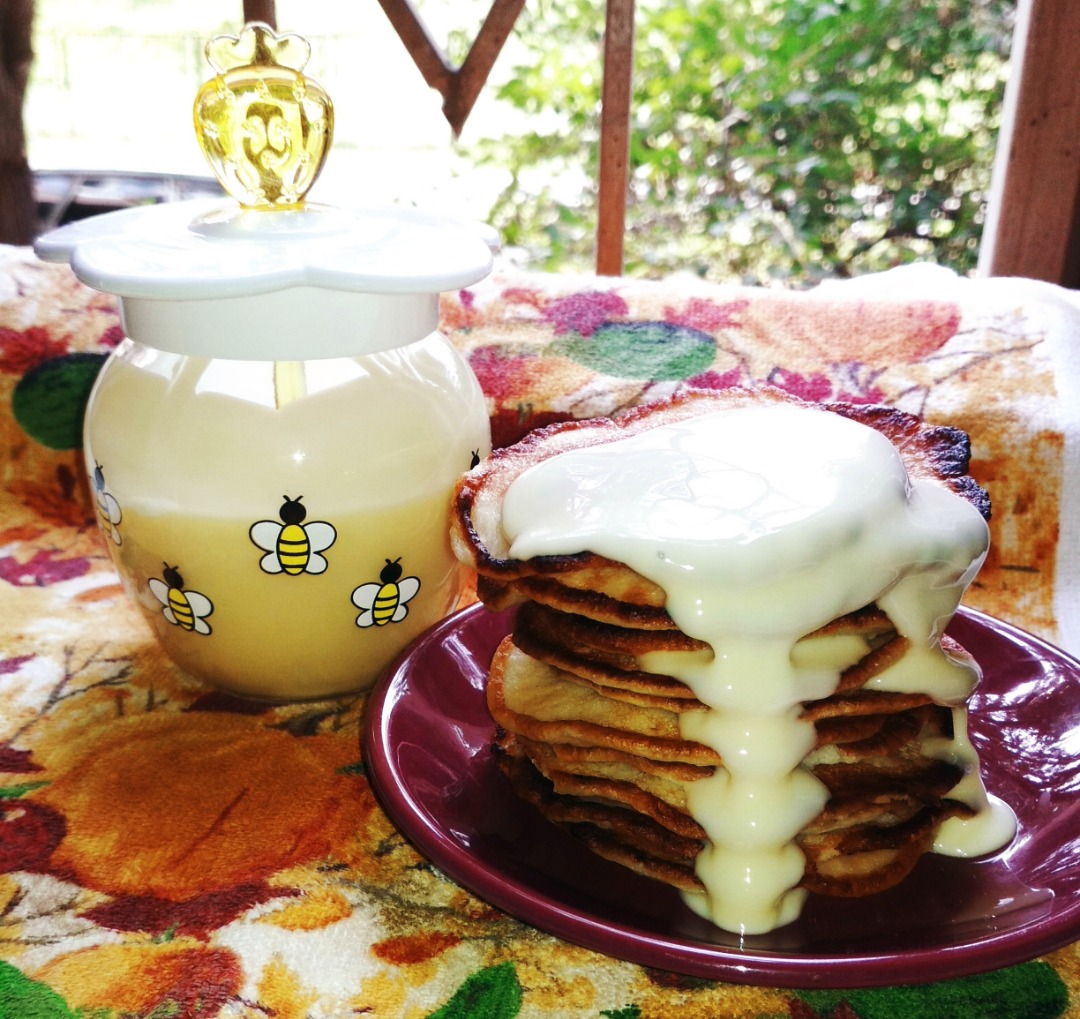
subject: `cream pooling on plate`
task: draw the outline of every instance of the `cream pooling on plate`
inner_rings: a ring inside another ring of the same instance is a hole
[[[550,458],[513,481],[503,504],[503,525],[515,559],[589,551],[626,564],[664,589],[668,613],[683,632],[712,646],[713,658],[652,655],[644,667],[682,679],[711,710],[681,715],[683,737],[713,746],[725,763],[712,778],[688,786],[690,810],[710,838],[696,865],[707,896],[690,904],[727,929],[751,933],[767,931],[796,917],[804,895],[797,888],[805,863],[793,839],[820,811],[829,797],[823,785],[800,764],[814,746],[814,726],[799,717],[802,702],[832,694],[852,651],[842,646],[808,663],[792,652],[800,638],[837,617],[876,602],[911,645],[900,664],[876,678],[877,688],[918,689],[939,702],[962,706],[979,677],[971,663],[954,660],[941,651],[938,638],[986,554],[989,530],[974,506],[936,483],[910,480],[895,447],[877,430],[815,408],[770,406],[723,410]],[[945,823],[938,849],[973,856],[999,847],[1011,834],[1006,807],[988,804],[962,723],[956,740],[933,751],[968,768],[957,794],[977,811],[974,820]]]

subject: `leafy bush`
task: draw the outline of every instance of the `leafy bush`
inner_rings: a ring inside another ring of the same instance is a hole
[[[703,0],[638,0],[631,172],[627,217],[626,272],[635,275],[659,275],[679,270],[726,281],[811,283],[822,277],[855,275],[914,260],[932,260],[963,272],[975,266],[1005,79],[1016,0]],[[580,0],[543,0],[526,6],[517,33],[527,55],[498,96],[522,115],[525,131],[474,145],[474,159],[508,168],[511,180],[492,208],[491,221],[535,268],[588,268],[592,265],[595,224],[603,5]]]

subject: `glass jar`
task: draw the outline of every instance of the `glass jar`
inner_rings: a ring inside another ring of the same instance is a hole
[[[85,462],[107,544],[126,589],[170,657],[189,674],[241,695],[290,700],[322,697],[366,688],[414,637],[453,610],[463,579],[449,545],[448,514],[455,479],[491,450],[484,395],[464,359],[437,331],[438,291],[472,283],[490,268],[490,251],[480,235],[454,223],[395,213],[341,214],[317,207],[283,213],[229,212],[198,202],[120,212],[61,228],[38,243],[43,257],[68,258],[84,281],[119,296],[126,338],[107,361],[89,399],[85,427]]]

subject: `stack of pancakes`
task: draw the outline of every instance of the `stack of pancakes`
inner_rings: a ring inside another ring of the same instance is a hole
[[[792,398],[773,390],[692,392],[661,404],[639,408],[620,421],[571,422],[538,431],[475,468],[459,484],[452,534],[457,554],[478,569],[477,594],[493,610],[518,605],[512,632],[501,644],[491,666],[486,699],[498,729],[494,750],[516,793],[600,855],[691,893],[702,890],[694,865],[708,839],[688,807],[688,789],[725,765],[715,750],[682,736],[687,714],[707,710],[690,688],[669,674],[672,661],[711,658],[712,648],[680,631],[665,609],[665,591],[622,563],[588,552],[521,561],[511,558],[500,518],[501,501],[512,481],[530,466],[552,455],[693,415],[767,400],[787,402]],[[833,620],[796,642],[791,658],[798,670],[839,672],[840,685],[801,704],[801,717],[813,724],[817,742],[801,764],[828,789],[826,806],[794,839],[806,860],[801,888],[830,896],[862,896],[895,885],[932,846],[940,826],[947,817],[971,815],[971,808],[950,796],[965,770],[934,749],[953,739],[954,709],[934,703],[930,695],[877,688],[872,680],[905,657],[909,645],[875,603]],[[827,408],[882,431],[897,448],[911,477],[933,479],[973,502],[985,517],[990,513],[985,493],[967,476],[968,437],[952,428],[930,428],[894,409],[838,405]],[[975,669],[963,648],[944,637],[945,654]]]

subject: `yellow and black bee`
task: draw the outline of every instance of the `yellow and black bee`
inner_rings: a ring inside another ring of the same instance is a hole
[[[335,528],[327,521],[317,521],[305,524],[306,508],[301,503],[302,495],[293,499],[286,495],[279,511],[280,521],[262,520],[252,525],[249,531],[250,540],[266,553],[260,560],[260,569],[270,574],[300,575],[304,573],[321,574],[327,569],[328,561],[321,553],[333,544],[337,536]]]
[[[357,626],[364,628],[400,622],[406,618],[408,612],[407,603],[415,597],[420,587],[420,579],[414,576],[402,577],[403,571],[399,558],[392,561],[387,558],[378,581],[360,585],[352,592],[352,603],[361,610],[356,620]]]
[[[213,613],[212,601],[200,592],[184,589],[184,580],[177,567],[165,563],[161,579],[152,577],[148,582],[151,591],[159,602],[163,605],[162,613],[168,622],[186,631],[207,635],[211,633],[211,627],[204,619]]]
[[[100,464],[95,464],[92,480],[100,525],[104,533],[108,535],[118,547],[123,541],[118,527],[122,520],[122,512],[118,502],[112,494],[107,491],[103,469]]]

